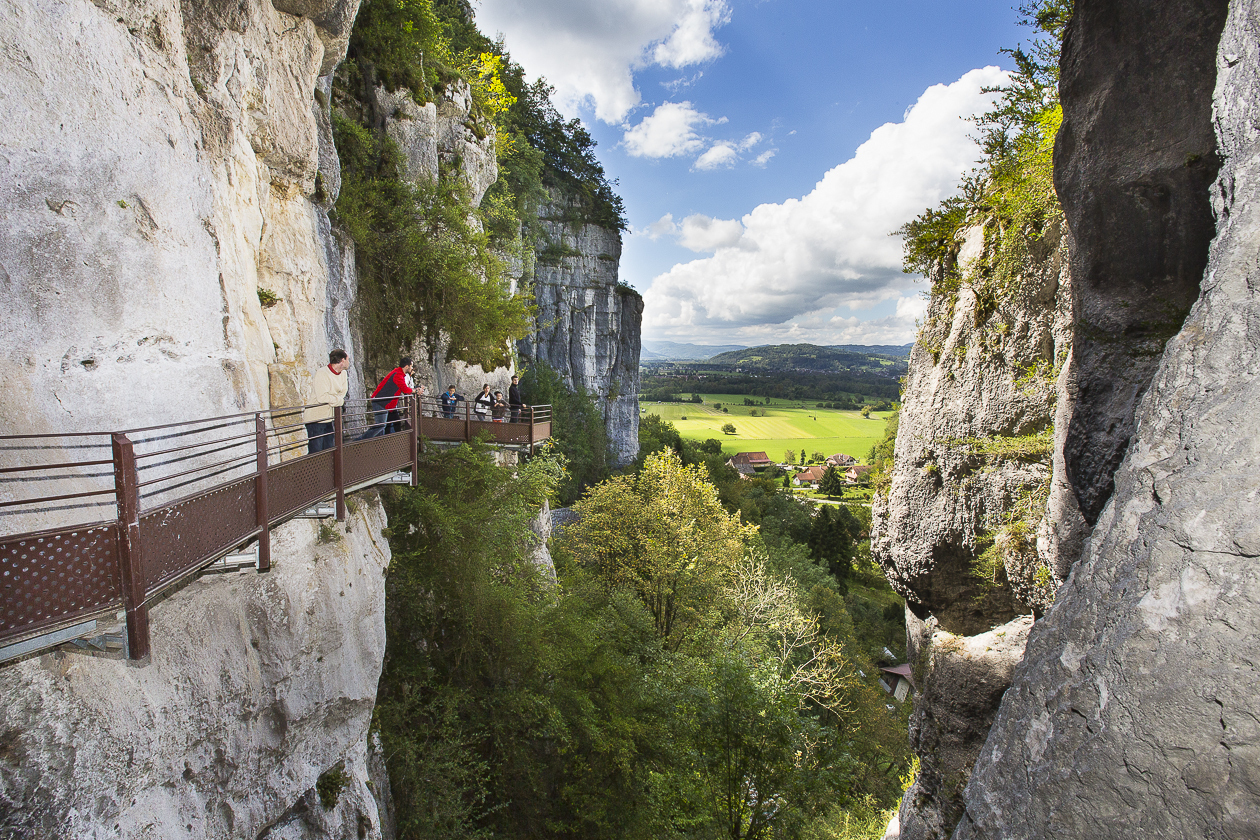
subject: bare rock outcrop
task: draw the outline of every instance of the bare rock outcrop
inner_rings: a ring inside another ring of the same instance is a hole
[[[523,363],[541,360],[558,372],[570,386],[582,386],[600,405],[614,461],[623,465],[638,456],[638,398],[643,299],[636,291],[617,282],[621,243],[619,231],[579,221],[563,221],[564,214],[581,213],[574,201],[554,192],[549,210],[554,220],[543,223],[552,244],[539,254],[532,283],[537,312],[535,333],[517,344]]]
[[[1260,392],[1260,296],[1260,137],[1256,129],[1260,84],[1260,4],[1232,2],[1215,64],[1214,117],[1223,166],[1211,194],[1218,225],[1200,295],[1179,334],[1168,343],[1155,375],[1138,408],[1133,442],[1114,480],[1115,491],[1099,518],[1085,556],[1061,590],[1054,609],[1037,624],[966,793],[966,814],[957,838],[1121,837],[1260,837],[1260,732],[1255,695],[1260,577],[1254,560],[1260,549],[1255,515],[1260,449],[1252,417]]]
[[[329,117],[330,71],[341,59],[358,0],[183,2],[179,0],[5,0],[0,3],[0,101],[7,117],[0,125],[0,276],[9,297],[0,324],[11,351],[0,363],[10,385],[0,396],[8,432],[98,431],[174,422],[305,400],[308,378],[334,345],[354,350],[349,321],[355,286],[352,251],[332,233],[327,214],[340,182]],[[273,569],[267,576],[203,577],[151,607],[153,659],[143,666],[77,653],[49,654],[0,667],[0,834],[19,837],[375,837],[379,820],[367,782],[367,734],[383,649],[384,516],[377,502],[367,499],[339,541],[317,545],[315,524],[296,521],[273,531]],[[344,781],[336,807],[325,808],[314,789],[320,775]]]
[[[74,652],[54,652],[0,669],[0,835],[21,838],[159,838],[166,840],[249,837],[380,837],[377,803],[367,783],[367,740],[384,650],[384,573],[390,561],[388,543],[379,535],[386,522],[379,504],[362,503],[343,527],[322,537],[317,522],[297,521],[272,531],[273,572],[203,576],[150,609],[153,655],[146,665]],[[336,803],[324,806],[316,789],[322,775],[326,790],[337,788]]]
[[[1064,117],[1055,148],[1055,185],[1073,238],[1071,269],[1076,297],[1074,363],[1077,394],[1065,442],[1065,465],[1084,517],[1093,524],[1110,494],[1112,477],[1130,441],[1138,399],[1149,384],[1167,339],[1176,333],[1198,293],[1214,228],[1208,196],[1218,165],[1211,121],[1212,88],[1216,77],[1213,58],[1225,17],[1226,0],[1191,0],[1151,5],[1111,1],[1079,4],[1064,38],[1060,90]]]
[[[907,600],[910,659],[916,663],[918,693],[910,736],[922,769],[904,799],[899,818],[901,839],[947,837],[962,810],[961,794],[1022,650],[1033,613],[1046,610],[1065,571],[1064,551],[1080,550],[1080,514],[1053,523],[1046,513],[1052,502],[1064,502],[1072,515],[1074,499],[1063,478],[1054,418],[1071,402],[1072,293],[1061,223],[1054,223],[1031,252],[1019,276],[1000,290],[978,268],[987,246],[984,223],[969,228],[958,259],[962,282],[956,294],[935,295],[910,361],[890,484],[875,500],[871,547],[891,583]]]

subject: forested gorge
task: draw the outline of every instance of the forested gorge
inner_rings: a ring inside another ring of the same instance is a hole
[[[901,606],[871,563],[865,543],[868,518],[850,512],[814,519],[770,480],[742,481],[709,452],[667,443],[633,469],[589,489],[551,542],[557,578],[535,557],[540,543],[528,525],[565,475],[563,456],[544,454],[512,473],[495,466],[486,451],[465,447],[427,458],[418,490],[396,488],[387,501],[393,559],[388,586],[388,647],[377,712],[403,837],[835,838],[880,836],[910,771],[905,712],[876,685],[874,661],[884,647],[905,651]]]

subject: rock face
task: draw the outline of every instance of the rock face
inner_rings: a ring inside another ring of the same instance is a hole
[[[272,838],[379,837],[380,815],[367,784],[367,738],[384,649],[384,572],[389,563],[388,543],[379,535],[386,522],[379,504],[363,502],[331,540],[321,545],[317,523],[298,520],[272,531],[273,572],[204,576],[151,609],[153,657],[143,668],[121,660],[58,651],[0,669],[0,835],[19,838]],[[315,788],[321,776],[340,770],[346,779],[335,806],[325,809]]]
[[[336,345],[355,351],[348,315],[354,299],[353,254],[333,235],[326,212],[341,183],[328,113],[331,72],[340,59],[359,0],[211,0],[0,0],[0,101],[7,117],[0,125],[0,278],[9,300],[0,321],[10,351],[0,362],[10,386],[0,393],[0,412],[10,433],[120,429],[305,401],[310,374]],[[367,788],[367,734],[383,649],[384,517],[376,501],[366,500],[340,541],[319,547],[311,522],[293,522],[273,532],[273,572],[264,576],[206,577],[175,592],[151,609],[153,656],[146,666],[62,652],[0,667],[0,833],[17,837],[377,837],[377,809]],[[312,790],[320,774],[341,767],[346,783],[336,808],[325,810]],[[362,389],[359,373],[351,368],[353,394]],[[260,290],[278,299],[264,309]]]
[[[1215,78],[1214,57],[1227,9],[1224,0],[1195,0],[1152,6],[1114,1],[1080,4],[1068,28],[1062,52],[1061,93],[1064,117],[1055,152],[1055,183],[1074,241],[1071,258],[1077,313],[1074,365],[1078,392],[1065,447],[1067,473],[1085,517],[1092,525],[1110,494],[1112,477],[1130,441],[1136,404],[1158,364],[1165,341],[1178,330],[1198,292],[1214,227],[1207,196],[1218,165],[1211,121],[1211,97]]]
[[[457,82],[446,87],[438,101],[418,105],[406,87],[393,92],[377,86],[372,93],[371,110],[380,127],[398,146],[405,162],[405,176],[413,182],[435,181],[442,169],[457,169],[467,186],[474,206],[479,205],[486,192],[498,177],[495,129],[489,125],[485,137],[478,137],[471,129],[472,98],[467,83]],[[485,382],[506,395],[513,369],[507,366],[486,372],[482,367],[447,358],[446,347],[441,344],[432,365],[422,358],[416,361],[414,377],[430,397],[445,391],[449,385],[455,385],[458,393],[471,400]]]
[[[876,510],[875,549],[913,614],[911,640],[925,682],[911,727],[923,769],[899,811],[901,838],[1260,837],[1254,616],[1260,596],[1253,540],[1258,450],[1250,425],[1260,358],[1255,337],[1260,178],[1256,107],[1260,79],[1260,3],[1206,1],[1144,6],[1123,0],[1078,4],[1065,41],[1061,91],[1065,119],[1056,147],[1055,184],[1065,212],[1066,259],[1055,289],[1010,301],[1016,316],[999,344],[1001,364],[971,366],[972,349],[986,337],[967,333],[985,296],[965,283],[955,304],[935,299],[912,361],[890,489]],[[1030,392],[1036,378],[1009,374],[1036,359],[1053,359],[1052,376]],[[999,585],[973,598],[976,564]],[[976,643],[1001,631],[1005,652],[987,642],[988,663]],[[1028,431],[1044,436],[1036,447],[1015,440]],[[1025,274],[1022,290],[1038,289],[1037,275]],[[1035,506],[1009,503],[1031,491]]]
[[[892,585],[907,599],[910,659],[916,666],[919,695],[909,731],[922,769],[902,802],[900,838],[946,838],[962,812],[961,794],[1022,650],[1033,612],[1046,609],[1064,572],[1063,550],[1079,550],[1081,523],[1063,476],[1053,429],[1056,416],[1070,401],[1072,290],[1061,226],[1054,223],[1034,249],[1019,277],[999,295],[975,267],[986,246],[984,225],[969,229],[959,255],[962,283],[957,295],[937,295],[931,302],[927,321],[911,354],[890,485],[875,501],[871,546]],[[1068,514],[1053,526],[1045,514],[1049,503],[1066,501]]]
[[[1032,631],[1026,651],[966,793],[967,813],[956,838],[1101,837],[1260,837],[1260,732],[1255,695],[1260,577],[1254,560],[1260,548],[1254,508],[1260,472],[1260,445],[1252,425],[1260,389],[1260,350],[1255,331],[1260,319],[1260,144],[1256,129],[1260,89],[1260,7],[1255,2],[1232,3],[1217,55],[1214,118],[1223,165],[1211,197],[1218,225],[1200,295],[1178,336],[1170,341],[1137,411],[1134,440],[1114,480],[1116,490],[1100,516],[1083,559],[1059,594],[1055,607]]]
[[[558,372],[571,387],[580,386],[597,399],[602,411],[613,457],[617,464],[627,463],[638,455],[638,401],[643,301],[636,291],[617,283],[621,245],[620,232],[589,224],[551,220],[543,224],[553,246],[539,254],[532,285],[538,309],[535,334],[517,344],[523,364],[541,360]],[[576,209],[566,198],[553,193],[552,216]]]

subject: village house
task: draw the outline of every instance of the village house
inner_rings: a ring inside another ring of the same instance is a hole
[[[845,480],[851,484],[859,482],[871,471],[872,467],[865,465],[856,465],[849,468],[844,474]]]
[[[892,694],[898,702],[904,702],[913,688],[912,666],[907,663],[891,667],[880,667],[883,675],[880,679],[880,683],[884,690]]]
[[[749,452],[737,454],[727,461],[727,465],[732,467],[740,472],[740,464],[745,465],[755,470],[759,470],[768,467],[773,463],[765,452]]]
[[[846,454],[840,453],[829,456],[826,460],[826,465],[833,466],[840,468],[850,467],[856,464],[856,459]]]
[[[816,489],[821,481],[826,468],[822,466],[814,465],[796,474],[793,479],[793,484],[797,486],[807,485],[812,488]]]

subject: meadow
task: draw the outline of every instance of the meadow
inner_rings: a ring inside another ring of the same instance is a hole
[[[724,453],[763,451],[773,460],[781,461],[787,449],[793,450],[798,461],[803,448],[809,456],[818,451],[824,454],[846,453],[865,464],[871,447],[883,436],[887,412],[871,412],[870,418],[864,418],[859,411],[844,411],[814,408],[809,402],[770,399],[769,405],[745,406],[741,395],[705,395],[703,404],[642,402],[642,414],[656,414],[673,424],[684,439],[699,441],[714,438],[722,441]],[[728,422],[736,426],[737,434],[724,434],[721,427]],[[715,404],[727,408],[728,414],[714,408]],[[765,416],[750,416],[754,409]]]

